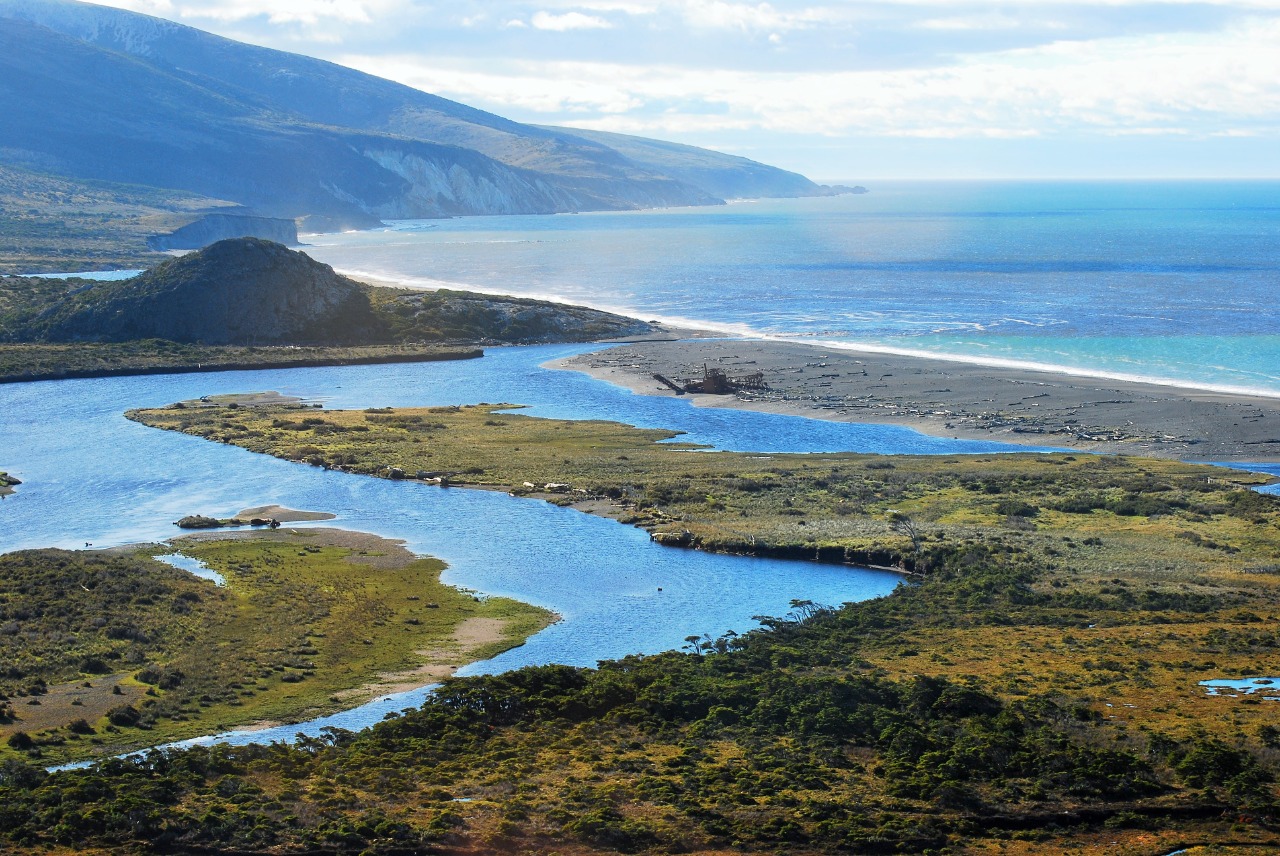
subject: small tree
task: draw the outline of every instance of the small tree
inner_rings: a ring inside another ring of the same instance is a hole
[[[912,540],[914,555],[919,556],[921,552],[921,534],[918,526],[910,515],[897,510],[889,510],[889,522],[892,529],[897,532],[907,535]]]
[[[811,600],[801,599],[791,599],[790,604],[793,609],[792,614],[797,624],[803,624],[820,615],[834,611],[833,607],[817,603]]]

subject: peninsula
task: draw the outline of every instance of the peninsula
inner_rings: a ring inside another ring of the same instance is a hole
[[[437,682],[465,663],[494,656],[552,622],[546,610],[502,598],[481,599],[439,581],[444,562],[413,555],[396,541],[327,527],[270,531],[217,532],[186,536],[169,543],[84,551],[30,550],[0,555],[0,624],[23,632],[0,632],[5,671],[0,681],[0,754],[21,754],[44,763],[98,758],[253,724],[297,722],[360,704],[375,696]],[[218,586],[164,562],[173,554],[202,563],[219,580]],[[246,510],[296,520],[317,516],[272,507]]]

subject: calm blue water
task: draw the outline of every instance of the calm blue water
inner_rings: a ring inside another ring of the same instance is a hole
[[[1200,680],[1199,685],[1205,687],[1208,695],[1223,696],[1257,695],[1265,700],[1280,701],[1279,688],[1280,678],[1270,676],[1230,679],[1220,679]]]
[[[179,553],[155,555],[157,560],[176,568],[186,571],[199,578],[207,580],[220,587],[226,585],[225,576],[210,568],[199,559]]]
[[[594,663],[599,658],[679,647],[690,633],[747,629],[754,614],[784,614],[792,597],[836,603],[884,594],[899,581],[895,575],[811,564],[750,560],[654,547],[640,530],[533,500],[516,499],[495,492],[448,489],[327,472],[132,423],[122,417],[123,410],[224,392],[273,389],[324,400],[334,407],[490,402],[530,403],[535,414],[568,418],[610,417],[642,425],[684,428],[689,437],[724,448],[824,450],[871,448],[943,452],[1008,450],[1013,447],[934,440],[904,429],[851,425],[764,414],[693,408],[683,401],[639,396],[577,373],[541,370],[540,362],[578,352],[582,347],[501,348],[485,359],[459,362],[77,380],[0,386],[0,443],[4,468],[24,480],[17,493],[0,502],[0,551],[43,546],[82,547],[162,540],[180,534],[171,522],[190,512],[226,517],[242,508],[271,503],[338,514],[332,525],[403,539],[414,552],[439,556],[449,562],[448,582],[547,606],[566,619],[523,646],[481,668],[504,668],[538,662]]]
[[[532,414],[565,418],[613,418],[644,425],[683,428],[699,441],[737,449],[917,449],[941,453],[1009,450],[1014,447],[936,440],[902,429],[835,424],[792,417],[694,408],[683,401],[638,396],[580,374],[539,368],[539,363],[585,350],[581,345],[498,350],[481,360],[390,366],[370,366],[95,379],[0,386],[0,457],[6,470],[24,480],[17,493],[0,502],[0,551],[47,546],[74,548],[163,540],[181,534],[171,522],[190,512],[227,517],[243,508],[272,503],[338,515],[320,523],[402,539],[413,552],[438,556],[450,564],[444,581],[491,595],[505,595],[552,609],[564,619],[531,639],[525,645],[462,672],[488,672],[547,662],[592,665],[599,659],[679,648],[688,634],[741,632],[755,626],[754,615],[785,615],[793,598],[836,604],[888,594],[901,580],[896,574],[811,563],[748,559],[657,547],[642,530],[538,501],[490,491],[450,489],[328,472],[128,422],[122,411],[224,392],[276,389],[344,407],[494,402],[528,403]],[[305,725],[229,738],[238,742],[280,739],[331,724],[362,728],[391,711],[422,702],[417,690]]]
[[[554,297],[649,317],[693,320],[730,330],[812,341],[867,344],[899,351],[957,355],[969,360],[1041,364],[1082,372],[1261,390],[1280,396],[1280,316],[1273,296],[1280,281],[1280,182],[1083,183],[904,183],[876,185],[868,195],[806,200],[766,200],[713,208],[577,215],[467,218],[397,223],[389,230],[308,237],[308,253],[336,267],[424,285],[444,283],[493,291]]]
[[[32,274],[31,276],[48,279],[62,279],[77,278],[102,282],[119,281],[129,279],[143,272],[143,269],[121,269],[123,270],[76,272],[67,272]]]

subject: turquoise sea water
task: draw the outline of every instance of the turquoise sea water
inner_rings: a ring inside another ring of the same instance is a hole
[[[711,208],[575,215],[467,218],[393,223],[387,230],[307,237],[308,253],[339,268],[417,284],[454,286],[564,299],[650,318],[691,321],[737,332],[955,356],[964,360],[1043,365],[1069,371],[1280,393],[1280,315],[1275,298],[1280,282],[1280,182],[906,183],[875,185],[867,195],[823,199],[751,201]]]

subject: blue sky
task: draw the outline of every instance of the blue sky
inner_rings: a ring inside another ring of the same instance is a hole
[[[962,0],[761,2],[730,0],[451,0],[112,0],[111,5],[153,14],[241,40],[332,60],[525,122],[585,127],[668,139],[737,153],[823,179],[1093,177],[1280,177],[1280,0],[1040,2],[1035,0],[977,3]]]

